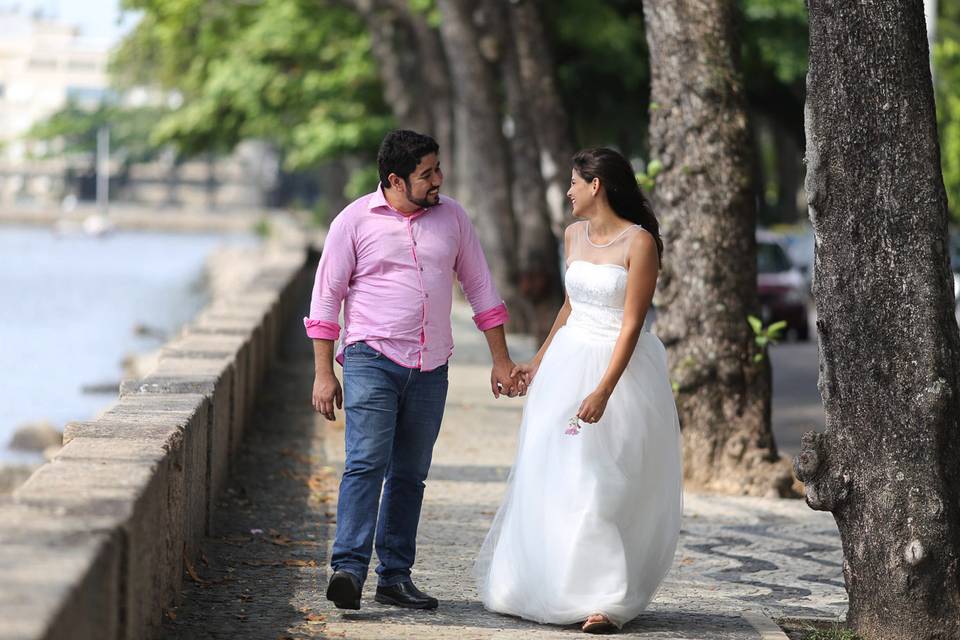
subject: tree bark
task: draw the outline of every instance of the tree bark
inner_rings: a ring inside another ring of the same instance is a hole
[[[521,76],[516,46],[510,23],[509,9],[501,5],[497,7],[496,28],[500,43],[500,67],[506,94],[506,112],[510,122],[510,132],[507,136],[511,159],[512,186],[511,193],[517,231],[517,283],[520,306],[514,308],[526,316],[519,325],[542,341],[548,336],[563,297],[560,269],[559,240],[552,230],[552,220],[546,197],[547,191],[545,177],[541,173],[541,149],[534,131],[535,114],[531,112],[532,97]]]
[[[453,79],[456,147],[455,167],[460,185],[460,199],[475,225],[500,294],[509,304],[516,300],[516,232],[511,200],[508,150],[502,133],[499,95],[490,61],[495,57],[496,37],[480,28],[490,22],[489,10],[470,0],[437,0],[442,16],[440,31]]]
[[[651,112],[650,156],[663,162],[664,170],[657,178],[654,199],[665,245],[664,262],[657,297],[657,332],[666,346],[684,440],[684,473],[687,486],[702,490],[755,495],[792,495],[793,478],[787,462],[779,457],[771,429],[771,375],[768,360],[756,344],[746,316],[757,311],[756,273],[755,206],[751,196],[751,145],[737,54],[733,0],[646,0],[644,10],[652,76],[651,101],[659,106]]]
[[[453,97],[448,66],[438,31],[427,23],[426,17],[411,10],[407,0],[349,0],[352,7],[363,17],[371,36],[371,49],[378,66],[385,97],[400,127],[412,129],[433,136],[440,146],[442,158],[452,159],[455,155],[453,129]],[[456,176],[451,176],[446,182],[445,191],[456,193]]]
[[[572,156],[574,152],[572,132],[567,114],[560,97],[544,27],[537,3],[533,0],[515,0],[509,3],[509,20],[521,79],[524,86],[531,118],[531,130],[535,136],[540,152],[540,170],[546,189],[546,195],[554,233],[558,238],[562,237],[567,208],[565,195],[569,186]]]
[[[960,397],[957,393],[960,349],[949,264],[946,198],[942,178],[922,2],[882,1],[852,3],[838,0],[809,0],[810,47],[806,116],[807,193],[817,246],[814,289],[821,345],[819,386],[826,412],[826,432],[806,434],[794,467],[805,484],[808,505],[834,513],[845,551],[844,573],[849,599],[848,623],[864,640],[928,640],[960,637],[960,506],[957,501],[960,490]]]

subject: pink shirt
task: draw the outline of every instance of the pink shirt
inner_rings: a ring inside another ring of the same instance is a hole
[[[343,301],[345,332],[336,360],[343,364],[343,347],[361,340],[401,366],[429,371],[445,364],[453,352],[451,314],[454,272],[473,310],[475,324],[482,331],[504,324],[509,316],[496,290],[476,233],[463,208],[453,199],[441,195],[439,204],[405,216],[391,207],[380,189],[349,204],[334,220],[327,235],[315,279],[309,317],[303,319],[309,338],[335,340],[340,336],[339,313]]]

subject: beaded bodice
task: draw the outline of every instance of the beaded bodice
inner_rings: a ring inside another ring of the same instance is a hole
[[[623,319],[627,280],[626,258],[630,240],[642,228],[637,225],[624,229],[622,233],[607,243],[597,244],[590,240],[588,222],[577,222],[574,227],[568,253],[565,281],[566,290],[570,300],[572,310],[566,325],[596,339],[615,340],[619,334]]]

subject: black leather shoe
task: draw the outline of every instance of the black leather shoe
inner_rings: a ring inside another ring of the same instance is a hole
[[[326,594],[326,598],[334,603],[337,608],[344,609],[359,610],[361,599],[361,585],[357,578],[348,572],[342,571],[337,571],[331,577]]]
[[[438,600],[418,590],[411,581],[409,580],[388,587],[378,586],[376,592],[375,599],[378,603],[414,609],[435,609],[438,605]]]

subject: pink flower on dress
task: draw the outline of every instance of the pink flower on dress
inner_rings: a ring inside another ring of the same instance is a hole
[[[569,419],[568,426],[564,433],[567,435],[578,435],[581,429],[581,425],[577,416],[574,416]]]

